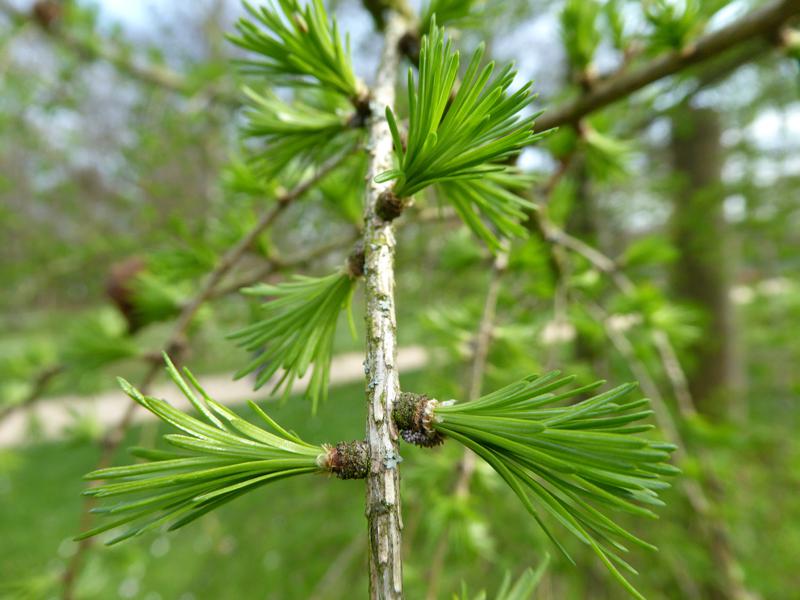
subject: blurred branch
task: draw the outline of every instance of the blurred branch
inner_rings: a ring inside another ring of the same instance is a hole
[[[482,314],[474,340],[467,401],[473,401],[480,397],[495,325],[496,311],[502,276],[508,264],[508,252],[502,252],[497,255],[492,266]],[[438,589],[449,543],[447,530],[441,536],[433,553],[430,563],[426,600],[435,600],[438,596]],[[465,448],[464,453],[456,468],[458,478],[453,487],[453,494],[458,498],[463,499],[469,495],[469,489],[476,465],[477,456],[470,450]]]
[[[338,588],[348,569],[352,562],[365,550],[366,544],[365,536],[360,530],[345,548],[341,550],[335,560],[330,561],[330,565],[309,596],[309,600],[321,600],[325,598],[331,598],[333,590]]]
[[[334,251],[346,248],[353,244],[360,236],[358,229],[354,229],[352,234],[325,244],[320,245],[304,254],[286,260],[275,257],[267,257],[263,266],[225,286],[217,288],[211,298],[217,298],[237,292],[242,288],[262,281],[271,274],[280,271],[304,267],[316,259],[326,256]]]
[[[41,398],[51,381],[64,370],[64,366],[60,364],[56,364],[45,368],[36,375],[32,382],[30,391],[20,402],[3,408],[0,412],[0,423],[17,410],[31,406]]]
[[[185,338],[190,324],[202,305],[214,296],[215,289],[262,233],[272,225],[275,221],[291,204],[342,163],[352,152],[355,148],[351,148],[321,165],[313,175],[277,198],[274,204],[264,211],[253,228],[224,254],[217,265],[189,303],[184,307],[163,347],[163,351],[173,356],[174,362],[178,362],[177,357],[185,347],[186,342]],[[131,423],[137,406],[135,402],[129,401],[125,412],[117,425],[108,432],[102,441],[102,450],[96,468],[103,468],[109,465],[124,438],[125,434]],[[74,586],[81,569],[84,554],[90,548],[92,538],[86,538],[80,542],[69,562],[63,575],[62,600],[72,600],[74,596]],[[160,356],[153,356],[149,367],[138,387],[145,395],[160,371],[162,362]],[[90,511],[94,502],[93,497],[86,497],[83,504],[80,530],[86,530],[92,517]]]
[[[720,490],[721,486],[708,461],[706,453],[701,448],[694,448],[694,458],[700,481],[685,476],[680,479],[682,490],[693,511],[696,523],[706,539],[716,565],[721,569],[724,589],[724,597],[734,600],[753,600],[754,596],[746,587],[742,579],[742,571],[733,551],[728,529],[724,520],[715,513],[713,505],[702,485],[703,481],[713,489]],[[588,299],[584,304],[596,320],[602,323],[607,336],[615,348],[625,360],[634,377],[638,380],[645,395],[651,399],[657,426],[666,433],[666,438],[678,447],[674,454],[677,464],[686,464],[688,457],[686,445],[658,387],[645,365],[637,356],[634,346],[623,332],[609,323],[609,313]]]
[[[164,66],[138,63],[126,53],[102,42],[94,43],[75,35],[60,23],[57,17],[47,20],[42,15],[42,6],[53,4],[49,2],[35,2],[29,14],[17,9],[6,0],[0,0],[0,11],[9,17],[14,24],[23,25],[32,21],[38,25],[39,30],[82,58],[89,61],[100,60],[110,63],[122,74],[150,85],[162,88],[175,93],[187,96],[204,95],[211,101],[238,107],[241,103],[235,94],[213,89],[198,90],[187,77]]]
[[[719,60],[714,62],[696,76],[690,88],[675,102],[660,110],[653,110],[635,123],[630,129],[635,130],[645,129],[655,121],[670,114],[681,106],[685,106],[697,94],[724,81],[744,65],[755,62],[765,55],[772,46],[763,40],[757,40],[754,42],[745,44],[732,51]]]
[[[651,333],[654,344],[660,355],[662,364],[666,374],[671,383],[680,415],[684,418],[694,416],[696,411],[690,390],[687,377],[681,365],[675,350],[666,332],[662,330],[656,330]]]
[[[721,82],[744,65],[757,60],[773,47],[763,40],[756,40],[755,42],[742,45],[719,60],[710,65],[697,76],[693,86],[681,101],[683,102],[705,89]]]
[[[697,523],[706,538],[715,563],[719,566],[723,575],[726,597],[738,600],[746,600],[752,597],[742,581],[740,568],[731,547],[730,537],[725,523],[714,514],[712,505],[703,487],[698,481],[682,478],[682,490],[697,517]],[[637,354],[633,345],[623,332],[610,324],[608,312],[588,298],[584,304],[596,320],[603,324],[604,331],[614,347],[625,360],[632,374],[639,382],[645,395],[652,399],[656,422],[667,438],[678,446],[675,457],[679,464],[687,461],[686,445],[655,380]],[[635,285],[616,261],[579,239],[560,229],[547,218],[546,207],[542,206],[533,216],[544,240],[550,243],[554,261],[561,269],[563,257],[556,251],[560,248],[567,249],[581,256],[601,272],[607,275],[623,295],[630,296],[636,291]],[[658,350],[664,371],[675,394],[679,413],[682,419],[690,419],[696,412],[684,372],[678,360],[677,355],[666,333],[657,329],[652,334],[653,343]],[[696,450],[695,456],[701,478],[713,489],[721,488],[703,452]]]
[[[390,11],[394,11],[401,15],[408,21],[413,22],[416,16],[414,11],[411,7],[407,0],[362,0],[362,6],[370,15],[377,30],[382,32],[385,28],[386,22],[386,14]]]
[[[347,248],[357,240],[359,234],[356,229],[353,234],[332,242],[320,245],[308,252],[288,260],[266,257],[264,266],[247,275],[242,277],[223,287],[216,287],[208,300],[215,300],[236,293],[242,288],[262,281],[270,275],[281,271],[305,267],[315,260],[323,257],[336,250]],[[29,407],[39,400],[53,378],[65,371],[67,367],[62,364],[55,364],[44,369],[34,377],[31,383],[32,388],[28,395],[19,403],[0,409],[0,423],[16,411]],[[160,364],[161,359],[160,355],[156,356],[151,353],[140,355],[140,359],[150,361],[157,359]]]
[[[623,295],[630,296],[635,292],[635,285],[619,266],[617,262],[581,240],[560,229],[550,222],[540,212],[539,217],[545,240],[570,250],[583,257],[600,271],[609,276],[611,280]],[[689,418],[697,413],[688,385],[685,373],[678,360],[676,352],[665,331],[657,330],[652,333],[653,342],[659,352],[666,376],[669,380],[678,403],[678,407],[682,417]]]
[[[743,43],[759,38],[774,36],[785,23],[800,13],[800,0],[776,0],[759,8],[747,15],[716,31],[706,34],[680,51],[667,52],[635,68],[626,67],[617,73],[599,81],[588,91],[576,99],[560,107],[546,112],[536,121],[535,130],[540,131],[567,124],[575,125],[588,114],[620,100],[654,82],[719,55]]]

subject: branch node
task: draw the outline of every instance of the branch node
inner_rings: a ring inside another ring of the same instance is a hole
[[[346,262],[346,267],[348,275],[353,279],[357,279],[363,276],[365,272],[365,252],[363,240],[359,240],[355,245]]]
[[[406,442],[423,447],[434,447],[443,443],[445,437],[433,428],[434,409],[438,405],[438,401],[423,395],[407,392],[402,392],[395,403],[393,410],[393,418],[401,436]]]
[[[357,440],[349,442],[340,442],[333,446],[325,446],[326,452],[318,457],[318,463],[321,468],[334,474],[339,478],[344,480],[351,479],[365,479],[369,471],[369,455],[367,445],[364,441]]]
[[[33,5],[32,14],[35,21],[45,30],[50,30],[56,23],[62,19],[63,15],[63,9],[61,5],[53,0],[40,0]]]
[[[372,100],[370,92],[365,88],[359,95],[351,99],[351,101],[355,109],[347,124],[350,128],[358,129],[366,126],[372,114],[372,108],[371,104]]]
[[[398,46],[401,53],[414,65],[419,65],[421,42],[419,31],[409,30],[400,38]]]
[[[376,202],[375,211],[377,215],[384,221],[389,222],[399,217],[402,213],[406,205],[404,199],[400,198],[390,190],[386,190],[380,194]]]

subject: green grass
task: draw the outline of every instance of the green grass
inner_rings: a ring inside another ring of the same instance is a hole
[[[97,546],[91,553],[78,587],[78,600],[118,598],[204,600],[253,598],[308,599],[331,568],[333,574],[318,597],[324,599],[366,598],[366,531],[363,482],[309,476],[291,479],[254,491],[179,531],[168,534],[148,534],[112,548]],[[554,532],[578,561],[575,568],[559,557],[518,502],[486,468],[478,468],[472,501],[464,507],[453,502],[449,494],[457,474],[454,467],[462,449],[448,442],[434,451],[401,446],[405,561],[404,574],[407,598],[425,598],[429,565],[447,515],[461,515],[463,526],[451,531],[447,560],[437,598],[449,598],[464,579],[471,590],[495,590],[506,569],[517,575],[549,551],[554,557],[538,598],[619,598],[619,590],[592,557],[556,526]],[[38,600],[57,597],[57,576],[76,546],[70,539],[77,533],[84,474],[94,467],[98,452],[93,445],[58,442],[0,452],[0,598]],[[792,474],[800,456],[774,444],[756,449],[717,449],[716,465],[726,477],[745,473],[754,493],[730,498],[726,513],[748,577],[756,590],[774,598],[792,572],[791,558],[798,543],[796,529],[780,524],[798,518],[793,494],[774,494],[776,486],[796,490],[797,478]],[[633,551],[630,560],[641,572],[635,583],[649,599],[681,597],[676,572],[700,582],[714,572],[697,540],[698,534],[687,528],[686,509],[677,491],[671,491],[660,520],[642,524],[636,519],[621,522],[661,546],[660,554]],[[315,418],[310,417],[308,403],[294,397],[284,405],[269,404],[270,415],[312,443],[362,438],[365,415],[362,384],[333,388]],[[787,459],[778,482],[757,466],[766,451]],[[435,393],[429,373],[403,376],[404,389]],[[152,424],[131,431],[125,446],[152,439]],[[776,548],[774,555],[758,550],[766,545]],[[129,462],[128,454],[120,453],[117,463]]]
[[[249,494],[178,532],[161,535],[146,535],[112,548],[99,546],[92,552],[79,585],[79,599],[126,597],[219,599],[248,597],[286,599],[310,597],[335,562],[333,573],[319,598],[362,598],[366,592],[366,531],[363,482],[339,480],[318,476],[289,480]],[[70,540],[77,531],[83,481],[80,477],[94,467],[98,450],[87,444],[48,443],[23,448],[0,463],[0,529],[3,533],[0,557],[0,595],[13,582],[52,583],[75,546]],[[430,453],[403,445],[404,509],[407,548],[405,579],[409,598],[424,597],[427,581],[427,565],[435,547],[436,531],[426,518],[452,485],[453,467],[461,451],[455,443],[436,451],[438,469],[420,469],[418,464],[430,460]],[[479,558],[467,547],[452,547],[453,561],[443,578],[441,589],[453,593],[463,577],[473,590],[497,586],[507,568],[517,573],[536,562],[547,548],[520,512],[511,496],[495,489],[484,489],[491,500],[488,517],[501,523],[517,520],[514,527],[502,527],[497,546],[504,548],[503,554]],[[294,397],[284,405],[269,404],[269,414],[312,443],[362,438],[365,412],[361,383],[335,388],[315,418],[310,417],[308,403]],[[423,389],[425,385],[421,373],[402,377],[406,389]],[[147,427],[131,430],[125,445],[135,445],[148,435]],[[128,462],[127,454],[119,453],[117,463]],[[49,597],[38,590],[30,598]]]
[[[351,557],[341,562],[320,598],[361,598],[366,588],[366,531],[363,483],[316,476],[293,479],[249,494],[186,528],[170,534],[146,535],[111,549],[100,545],[92,552],[79,585],[79,599],[124,597],[139,598],[309,598],[334,562],[344,553]],[[13,454],[5,453],[0,464],[0,597],[20,597],[8,587],[13,584],[52,583],[76,545],[70,539],[77,531],[83,481],[80,477],[94,466],[98,451],[91,445],[59,442],[29,446]],[[362,385],[356,384],[334,389],[316,418],[310,418],[308,404],[295,397],[283,406],[269,405],[270,414],[309,441],[320,442],[363,438],[364,409]],[[405,571],[410,597],[424,596],[425,566],[433,546],[425,541],[425,528],[415,527],[419,550],[411,554]],[[408,500],[407,521],[417,522],[427,501],[418,489],[403,488]],[[470,578],[473,590],[501,579],[503,570],[494,571],[485,561]],[[522,552],[512,566],[532,564],[539,551]],[[409,472],[422,454],[404,446]],[[125,445],[137,444],[144,433],[140,427],[131,431]],[[420,376],[414,375],[402,379],[410,389],[421,386]],[[457,580],[447,574],[443,588],[454,591]],[[49,597],[38,589],[30,598]],[[458,453],[455,444],[447,450],[455,458]],[[126,454],[119,453],[117,463],[129,460]],[[461,578],[465,570],[457,569],[453,575]]]
[[[198,598],[240,598],[243,590],[251,590],[257,598],[305,598],[323,575],[329,562],[363,530],[363,485],[358,482],[343,482],[318,476],[254,492],[181,532],[162,536],[145,536],[118,548],[101,548],[95,552],[80,586],[86,598],[114,598],[124,582],[127,590],[140,589],[134,597],[145,597],[145,592],[158,590],[162,598],[176,598],[187,592]],[[28,447],[11,460],[0,482],[0,528],[3,532],[3,542],[0,546],[0,581],[6,582],[35,575],[44,569],[58,566],[75,546],[69,540],[76,532],[83,485],[81,475],[92,468],[98,452],[90,445],[71,446],[60,442]],[[337,390],[315,419],[308,418],[308,404],[298,399],[280,407],[270,407],[272,412],[307,438],[321,441],[360,437],[364,420],[358,385]],[[138,443],[140,429],[130,432],[128,443]],[[121,453],[118,463],[128,459]]]

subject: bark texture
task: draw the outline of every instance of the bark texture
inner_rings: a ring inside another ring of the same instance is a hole
[[[676,295],[702,310],[706,319],[703,335],[692,349],[695,359],[689,370],[689,388],[699,411],[720,417],[726,409],[720,397],[730,386],[732,369],[731,312],[729,297],[728,267],[729,257],[723,211],[724,194],[721,186],[722,150],[720,139],[721,129],[717,113],[712,109],[696,109],[687,107],[681,109],[673,120],[673,132],[671,148],[675,171],[680,180],[675,194],[672,221],[672,239],[680,254],[672,272],[672,284]]]
[[[380,196],[392,185],[374,183],[375,176],[392,167],[392,138],[385,116],[385,107],[393,105],[395,98],[395,80],[400,58],[399,41],[405,30],[405,20],[393,13],[386,21],[384,32],[385,43],[373,91],[372,116],[369,126],[369,163],[365,209],[364,251],[365,259],[367,355],[365,361],[367,408],[367,423],[366,436],[370,457],[369,472],[367,477],[366,510],[369,532],[369,558],[370,598],[375,599],[402,599],[401,531],[402,527],[398,465],[397,431],[392,418],[392,409],[399,392],[399,381],[396,366],[396,324],[394,290],[394,262],[395,238],[391,223],[383,220],[376,212]]]

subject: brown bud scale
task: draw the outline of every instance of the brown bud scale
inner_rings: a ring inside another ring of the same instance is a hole
[[[369,462],[368,449],[366,443],[358,440],[349,442],[339,442],[335,446],[327,447],[322,466],[324,469],[328,470],[341,479],[365,479],[369,470]]]
[[[392,191],[386,190],[378,197],[375,209],[376,214],[383,220],[389,222],[399,217],[402,213],[406,205],[404,199],[397,197]]]
[[[433,428],[434,409],[439,402],[426,396],[403,391],[396,402],[393,411],[393,418],[401,436],[406,442],[423,447],[432,447],[442,444],[444,440],[444,436]]]

